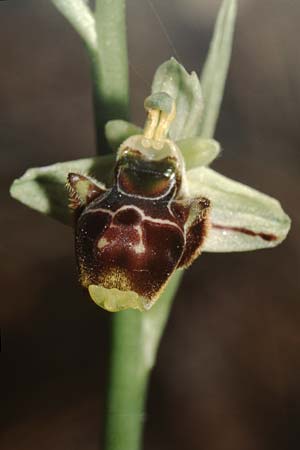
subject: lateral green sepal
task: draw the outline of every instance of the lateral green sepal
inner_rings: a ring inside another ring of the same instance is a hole
[[[67,177],[70,172],[80,173],[92,176],[105,184],[110,184],[111,180],[111,176],[115,160],[114,155],[106,155],[106,156],[82,159],[60,163],[38,168],[32,168],[27,170],[23,176],[15,180],[10,189],[10,193],[12,197],[29,207],[54,218],[66,224],[71,224],[71,213],[68,206],[69,202],[68,191],[66,187]]]
[[[273,247],[281,243],[286,237],[290,228],[290,220],[283,210],[279,202],[275,199],[243,184],[232,180],[206,167],[200,167],[187,172],[189,192],[191,196],[201,195],[208,198],[211,202],[211,226],[204,244],[203,251],[214,252],[228,252],[245,251]]]

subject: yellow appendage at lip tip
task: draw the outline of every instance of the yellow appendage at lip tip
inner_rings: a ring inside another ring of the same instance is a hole
[[[91,285],[87,288],[92,299],[97,305],[110,312],[115,312],[123,310],[130,308],[137,309],[141,311],[145,311],[145,307],[143,303],[142,299],[139,295],[134,292],[130,291],[122,291],[115,288],[109,289],[103,287],[99,285]]]

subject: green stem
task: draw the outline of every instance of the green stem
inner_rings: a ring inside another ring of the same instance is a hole
[[[149,312],[143,313],[131,310],[112,314],[112,347],[106,416],[105,439],[105,450],[140,450],[141,442],[144,419],[144,412],[148,381],[155,362],[158,347],[169,313],[174,297],[181,279],[182,274],[179,270],[172,278],[162,296]]]
[[[132,450],[139,449],[144,419],[144,401],[146,393],[148,377],[148,369],[142,360],[143,348],[141,340],[142,334],[142,328],[141,313],[130,310],[113,314],[112,321],[111,364],[110,371],[106,418],[105,450]]]
[[[126,23],[125,0],[96,0],[95,18],[96,22],[97,42],[97,52],[92,54],[92,77],[93,81],[95,114],[97,138],[97,149],[99,153],[106,153],[108,149],[107,143],[104,132],[104,126],[109,120],[116,119],[128,119],[129,115],[129,92],[128,69],[126,30]]]

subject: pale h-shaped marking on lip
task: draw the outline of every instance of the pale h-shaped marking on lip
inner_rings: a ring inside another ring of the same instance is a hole
[[[170,220],[153,218],[152,216],[147,216],[142,209],[139,208],[134,205],[125,205],[120,208],[114,212],[108,209],[104,208],[97,208],[86,211],[82,214],[85,215],[91,213],[103,212],[110,215],[113,221],[114,218],[118,213],[127,209],[133,209],[138,212],[141,217],[141,222],[145,221],[149,221],[153,223],[170,226],[179,230],[182,235],[184,239],[184,245],[186,240],[184,231],[175,223],[171,222]],[[138,233],[139,237],[139,243],[133,246],[132,247],[136,254],[141,254],[145,253],[146,249],[143,240],[143,232],[142,228],[140,224],[136,225],[128,225],[133,227]],[[101,237],[97,244],[98,249],[101,250],[107,246],[109,242],[105,237]],[[116,228],[119,226],[112,223],[110,225],[111,228]]]
[[[96,208],[88,210],[83,212],[82,215],[85,215],[90,213],[94,213],[101,212],[109,214],[112,218],[113,219],[115,215],[121,211],[128,209],[133,209],[140,213],[142,222],[143,221],[150,221],[154,223],[168,225],[178,229],[181,233],[182,232],[184,231],[175,223],[167,219],[161,219],[155,218],[151,216],[146,215],[143,210],[138,207],[134,205],[124,205],[116,211],[112,211],[108,209],[104,208]]]

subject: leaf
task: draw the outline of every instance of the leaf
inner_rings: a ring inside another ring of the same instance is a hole
[[[237,10],[237,0],[224,0],[220,9],[216,23],[213,38],[211,42],[209,52],[201,76],[201,85],[203,93],[204,103],[204,107],[202,119],[198,133],[203,137],[211,138],[214,134],[221,104],[231,56],[234,29]]]
[[[208,168],[203,167],[191,170],[187,173],[190,196],[197,196],[201,195],[210,199],[212,205],[211,218],[212,226],[204,245],[203,251],[214,252],[224,252],[243,251],[274,247],[284,240],[290,228],[290,219],[283,211],[279,202],[273,198],[247,186],[227,178]]]
[[[139,134],[143,134],[143,130],[139,127],[129,122],[122,120],[112,120],[106,123],[105,130],[105,134],[108,142],[110,146],[113,151],[117,151],[120,145],[128,138],[133,135]]]
[[[97,36],[94,15],[90,8],[84,0],[52,0],[52,2],[60,12],[70,23],[81,37],[85,43],[88,49],[92,52],[97,52]]]
[[[196,136],[201,118],[201,114],[203,109],[203,105],[201,88],[199,80],[195,72],[189,73],[173,58],[160,65],[155,74],[152,86],[152,93],[165,92],[171,96],[176,102],[176,117],[171,126],[169,134],[172,140],[177,140]]]
[[[194,167],[205,166],[209,165],[220,153],[220,144],[216,141],[212,139],[203,139],[199,137],[189,138],[178,141],[176,143],[180,149],[185,161],[187,171],[188,170],[194,168]]]
[[[114,162],[114,155],[108,155],[106,156],[82,159],[55,164],[39,168],[32,168],[26,171],[22,177],[14,181],[10,189],[11,196],[26,205],[44,214],[49,215],[66,224],[71,224],[71,216],[68,206],[68,192],[66,188],[67,176],[69,172],[85,174],[89,174],[96,177],[100,182],[109,183]]]

